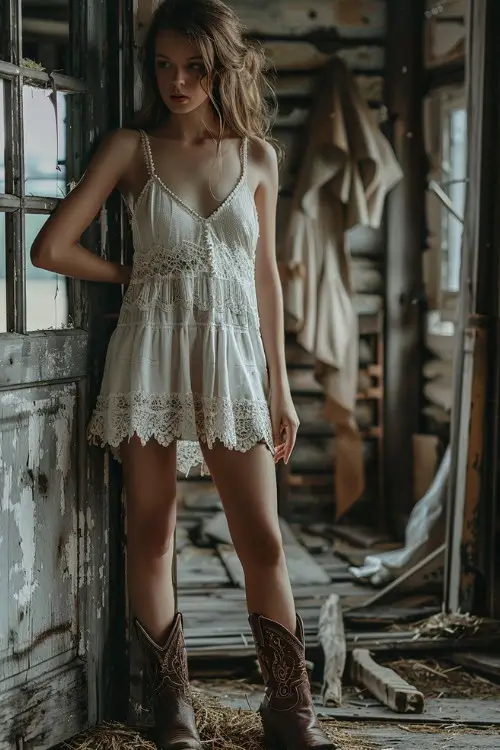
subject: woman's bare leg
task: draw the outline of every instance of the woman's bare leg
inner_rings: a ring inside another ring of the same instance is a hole
[[[121,449],[127,504],[127,566],[129,594],[133,613],[157,642],[162,643],[174,617],[175,602],[172,578],[172,565],[176,516],[176,443],[164,448],[155,441],[150,441],[144,447],[136,437],[122,444]]]
[[[259,613],[281,624],[294,634],[296,627],[295,606],[284,554],[277,509],[277,495],[275,465],[271,453],[265,445],[261,444],[244,453],[228,449],[219,444],[210,449],[202,444],[203,453],[223,504],[235,550],[244,569],[246,589],[247,606],[250,613]]]

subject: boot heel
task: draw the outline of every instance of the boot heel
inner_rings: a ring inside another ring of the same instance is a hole
[[[273,731],[267,728],[264,728],[264,743],[267,750],[287,750],[285,745],[280,738],[277,737]]]

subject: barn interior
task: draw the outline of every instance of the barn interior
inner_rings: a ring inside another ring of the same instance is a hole
[[[288,378],[301,425],[290,463],[277,468],[278,504],[284,545],[298,612],[303,616],[312,683],[323,688],[332,660],[328,638],[341,620],[351,682],[356,648],[411,675],[423,662],[446,687],[430,693],[427,724],[500,725],[497,687],[481,703],[480,678],[499,686],[500,668],[497,656],[500,611],[499,362],[498,126],[500,119],[496,41],[500,32],[500,8],[494,0],[230,0],[251,38],[265,47],[278,106],[272,136],[282,150],[276,244],[283,290]],[[86,444],[86,426],[99,386],[107,346],[122,300],[120,289],[66,279],[33,267],[28,251],[39,229],[82,174],[94,148],[108,130],[128,123],[140,103],[139,48],[156,0],[4,0],[0,5],[0,727],[0,750],[53,748],[106,719],[142,721],[143,682],[126,594],[126,518],[121,468],[110,455]],[[175,580],[192,676],[235,711],[247,708],[250,687],[237,691],[237,682],[255,671],[255,654],[245,607],[244,580],[217,490],[209,476],[179,477]],[[297,216],[305,211],[305,185],[327,122],[344,125],[328,129],[330,167],[345,168],[360,194],[333,194],[327,213],[341,221],[314,259],[298,241]],[[87,245],[109,260],[132,260],[131,230],[120,197],[114,193],[83,239]],[[389,708],[370,704],[353,688],[340,706],[325,707],[318,687],[318,705],[329,722],[372,720],[368,734],[384,747],[403,743]],[[451,692],[439,660],[481,676],[460,695]],[[436,748],[443,738],[422,733],[420,747]],[[467,734],[459,731],[452,747],[471,747]],[[481,729],[483,750],[494,747],[494,735]]]

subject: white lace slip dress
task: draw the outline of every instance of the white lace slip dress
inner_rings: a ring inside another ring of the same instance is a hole
[[[255,255],[259,232],[258,219],[253,195],[247,180],[247,140],[241,146],[241,176],[231,193],[208,218],[202,217],[172,192],[157,175],[148,136],[141,130],[141,138],[148,170],[148,180],[134,206],[129,206],[134,245],[133,267],[130,284],[124,298],[117,326],[110,340],[100,394],[88,428],[89,441],[110,447],[118,459],[120,442],[136,435],[144,445],[152,438],[165,447],[177,439],[177,469],[186,475],[193,466],[201,465],[202,474],[208,473],[199,444],[201,440],[211,448],[217,440],[233,450],[244,451],[263,441],[274,454],[268,399],[268,374],[259,321],[255,283]]]

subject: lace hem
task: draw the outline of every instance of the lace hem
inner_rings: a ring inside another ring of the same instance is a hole
[[[177,469],[187,475],[194,466],[201,464],[202,474],[209,474],[198,441],[205,443],[210,448],[219,441],[228,449],[244,452],[263,441],[274,454],[269,407],[265,401],[234,400],[222,397],[204,397],[194,394],[151,394],[136,392],[100,396],[88,428],[88,438],[91,443],[111,446],[114,456],[119,460],[119,447],[122,441],[137,436],[144,446],[150,439],[155,439],[161,446],[167,446],[175,440],[182,441],[178,444]]]

